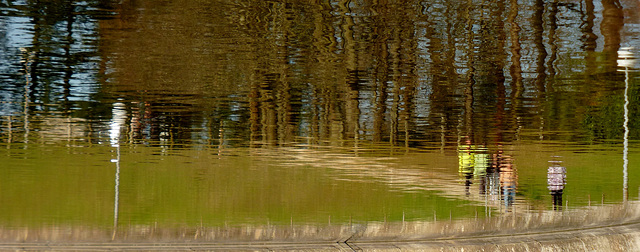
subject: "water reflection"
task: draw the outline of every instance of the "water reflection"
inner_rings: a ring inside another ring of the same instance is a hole
[[[547,176],[547,182],[549,191],[553,198],[553,210],[561,210],[563,205],[562,198],[563,192],[566,182],[566,168],[562,165],[562,161],[556,160],[550,160],[549,164]],[[559,158],[558,156],[553,158]]]
[[[634,66],[633,65],[635,61],[634,54],[629,51],[634,48],[628,48],[621,48],[622,50],[618,51],[618,67],[624,68],[625,77],[624,110],[624,119],[623,126],[624,130],[623,143],[623,200],[626,202],[628,199],[628,167],[629,159],[628,161],[629,129],[629,95],[629,68]]]
[[[539,3],[530,9],[513,2],[461,7],[453,3],[418,5],[425,13],[408,6],[319,4],[308,6],[289,4],[237,6],[231,3],[225,6],[229,19],[242,21],[237,24],[223,18],[215,26],[177,18],[181,8],[156,16],[147,12],[161,7],[126,2],[106,10],[99,3],[73,4],[51,16],[34,17],[31,27],[44,18],[63,34],[65,39],[42,42],[35,31],[12,28],[30,37],[22,42],[29,68],[11,63],[29,73],[24,109],[7,109],[31,114],[63,111],[89,119],[108,117],[110,97],[122,97],[132,113],[133,138],[201,144],[201,138],[215,139],[221,129],[232,145],[287,145],[304,138],[316,143],[353,139],[391,143],[398,146],[429,148],[437,146],[455,146],[460,128],[475,141],[489,143],[491,138],[506,142],[516,139],[518,129],[539,130],[544,140],[546,131],[589,132],[572,136],[573,140],[613,139],[605,118],[598,114],[602,106],[592,106],[581,96],[592,93],[604,98],[609,80],[597,74],[616,77],[615,53],[623,45],[632,45],[633,41],[620,33],[626,28],[621,4],[614,1],[597,2],[587,1],[586,5]],[[41,43],[60,48],[60,57],[43,58]],[[489,9],[505,14],[505,20],[486,19],[477,14]],[[266,15],[265,27],[247,22],[264,13],[281,13]],[[195,15],[208,16],[215,7],[198,9]],[[49,60],[66,66],[60,68],[43,66]],[[118,14],[109,19],[95,13],[99,11]],[[392,12],[401,13],[408,22],[398,22]],[[574,34],[582,34],[582,43],[572,44]],[[182,68],[172,64],[177,58],[186,58]],[[600,30],[588,29],[601,18]],[[93,56],[73,56],[75,45],[78,52]],[[293,13],[316,13],[301,18]],[[50,75],[40,72],[39,67],[54,72]],[[179,36],[182,32],[196,34],[192,37]],[[104,41],[99,48],[95,41],[98,37]],[[575,107],[586,111],[567,113]],[[287,30],[311,32],[291,34]],[[219,32],[227,37],[212,37]]]
[[[471,142],[468,138],[463,146],[462,144],[458,149],[459,163],[459,173],[464,177],[465,183],[465,189],[468,195],[470,187],[473,182],[479,183],[479,188],[481,195],[486,192],[485,178],[487,177],[487,171],[490,165],[488,150],[485,146],[475,146],[471,145]]]
[[[608,0],[573,3],[538,1],[473,1],[466,3],[443,1],[370,4],[362,1],[317,1],[310,3],[271,1],[172,2],[136,1],[3,1],[0,5],[0,97],[0,137],[8,150],[2,161],[25,169],[7,170],[6,180],[22,181],[54,199],[74,197],[74,193],[46,194],[37,184],[57,183],[55,176],[36,177],[42,169],[74,178],[81,177],[78,153],[90,152],[85,161],[94,166],[104,166],[110,160],[116,164],[115,178],[95,169],[84,175],[105,187],[89,191],[99,195],[116,190],[114,199],[96,197],[87,202],[108,202],[109,217],[113,209],[114,239],[119,217],[144,226],[151,222],[223,225],[229,222],[260,223],[350,221],[417,219],[463,218],[535,209],[563,209],[563,199],[586,207],[592,195],[606,195],[610,202],[630,201],[629,191],[636,192],[638,122],[638,25],[637,2]],[[4,203],[19,198],[22,185],[7,181],[12,193],[0,197]],[[66,209],[101,226],[112,224]],[[609,170],[608,166],[623,167],[623,181]],[[568,168],[547,160],[548,156],[561,156]],[[65,221],[65,217],[52,217],[40,212],[43,220]],[[38,199],[24,199],[25,206],[39,205]],[[51,164],[57,155],[64,157],[62,164]],[[53,202],[45,207],[63,212]],[[572,179],[565,191],[565,175]],[[128,171],[120,174],[121,163]],[[92,189],[88,181],[79,184]]]
[[[125,125],[127,118],[127,113],[125,109],[125,105],[119,102],[113,104],[113,112],[112,119],[110,125],[109,133],[111,147],[115,147],[116,158],[111,160],[112,163],[115,163],[116,167],[115,175],[114,202],[113,229],[112,241],[116,237],[118,226],[119,200],[120,174],[120,160],[121,156],[120,149],[120,141],[122,129]]]

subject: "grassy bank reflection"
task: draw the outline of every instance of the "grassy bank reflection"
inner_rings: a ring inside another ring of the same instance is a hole
[[[7,227],[43,227],[63,225],[80,225],[92,227],[114,227],[114,207],[117,215],[116,225],[152,225],[160,228],[208,226],[216,227],[246,224],[261,225],[341,224],[350,223],[447,220],[484,218],[506,213],[532,212],[552,209],[552,203],[568,209],[623,202],[622,161],[617,148],[604,145],[594,146],[554,147],[552,143],[538,144],[523,142],[497,150],[493,145],[476,151],[475,155],[504,152],[502,159],[474,157],[474,169],[482,169],[481,162],[485,162],[484,171],[467,176],[461,162],[470,158],[461,157],[458,149],[435,150],[427,152],[420,149],[404,149],[394,152],[385,146],[359,144],[358,148],[301,145],[297,147],[231,148],[221,150],[213,146],[184,149],[170,149],[132,144],[121,144],[117,146],[66,146],[63,142],[59,145],[44,142],[47,152],[28,144],[26,148],[11,148],[0,160],[4,165],[2,169],[0,203],[5,203],[0,219]],[[550,159],[560,159],[566,170],[566,182],[560,204],[555,201],[548,183]],[[636,200],[638,193],[638,166],[631,162],[628,166],[628,200]],[[633,161],[640,157],[634,146],[627,156]],[[114,200],[114,187],[119,195]],[[514,168],[505,170],[507,164]]]

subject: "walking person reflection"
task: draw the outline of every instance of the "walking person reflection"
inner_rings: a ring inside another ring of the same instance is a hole
[[[549,161],[549,164],[547,178],[548,188],[553,198],[553,210],[562,210],[562,198],[564,186],[566,183],[566,168],[563,166],[561,161],[552,160],[554,161]]]
[[[489,157],[488,148],[483,144],[475,148],[474,162],[473,179],[479,183],[479,187],[478,187],[480,195],[485,195],[487,191],[487,173],[491,163]]]
[[[486,147],[482,144],[477,146],[472,144],[472,140],[467,136],[464,144],[460,144],[458,148],[459,168],[459,173],[463,180],[464,178],[465,192],[467,196],[471,196],[470,188],[473,183],[477,182],[479,186],[479,194],[483,195],[486,191],[485,176],[486,178],[487,169],[489,165],[489,155]]]
[[[472,180],[475,164],[475,155],[471,140],[467,137],[464,144],[459,145],[458,149],[459,167],[459,173],[464,180],[465,190],[466,195],[469,196],[470,194],[470,186],[472,183],[471,178]]]
[[[500,186],[502,190],[502,195],[506,212],[507,211],[510,211],[510,207],[515,203],[515,199],[517,188],[517,180],[518,182],[517,172],[513,164],[513,160],[509,155],[504,155],[502,150],[500,147],[497,152],[493,157],[493,166],[499,171],[499,176]]]

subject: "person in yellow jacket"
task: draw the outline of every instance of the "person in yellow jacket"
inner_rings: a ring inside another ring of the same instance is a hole
[[[472,145],[471,140],[467,138],[464,144],[458,145],[459,174],[464,181],[466,193],[470,195],[469,189],[474,180],[480,182],[480,193],[485,193],[484,183],[484,179],[488,165],[488,155],[486,147],[482,146],[476,146]]]

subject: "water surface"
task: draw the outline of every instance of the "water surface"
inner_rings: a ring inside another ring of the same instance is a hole
[[[638,200],[640,195],[640,136],[639,105],[640,5],[635,1],[586,1],[574,2],[540,1],[449,2],[439,1],[370,4],[362,1],[170,1],[6,1],[0,2],[0,175],[0,227],[5,229],[90,228],[112,231],[115,239],[123,227],[183,228],[276,225],[319,225],[477,219],[519,212],[562,211]]]

